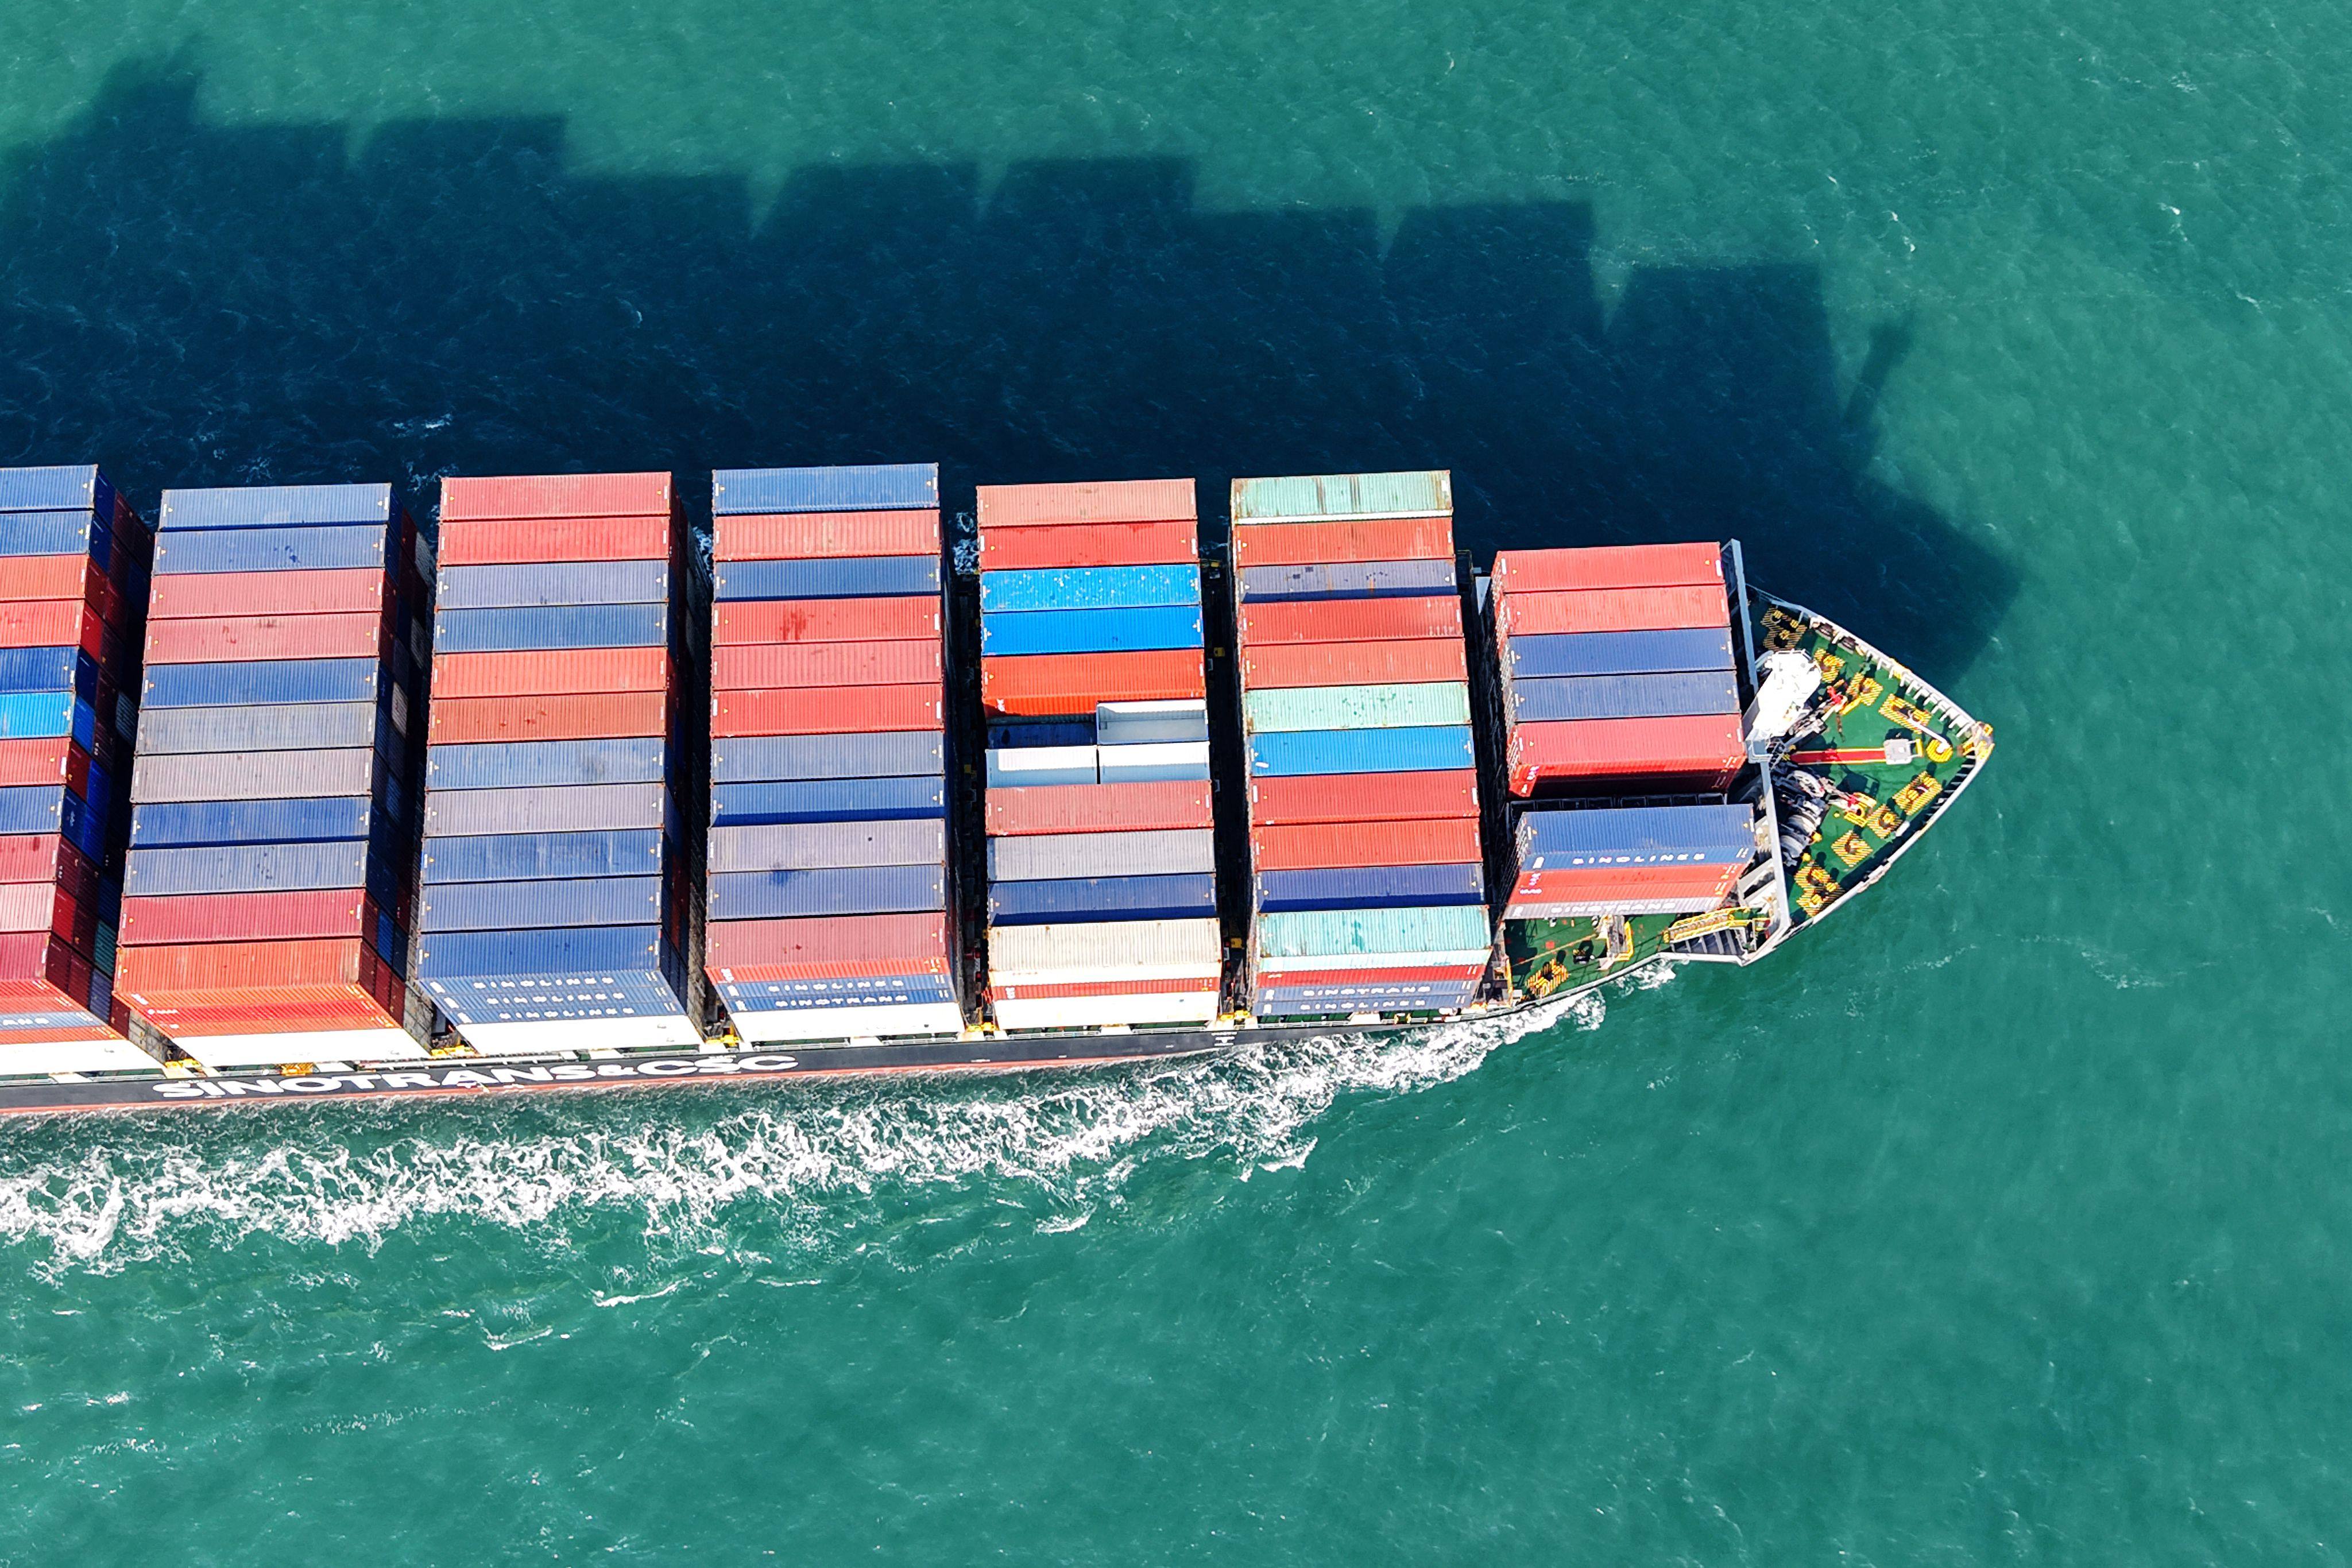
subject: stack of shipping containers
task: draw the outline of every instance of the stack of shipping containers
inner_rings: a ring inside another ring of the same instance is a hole
[[[954,1034],[964,1027],[949,802],[942,547],[936,465],[724,471],[713,476],[713,621],[707,972],[740,1037],[749,1041]]]
[[[425,591],[414,528],[385,484],[166,491],[158,517],[117,989],[136,1015],[195,1059],[215,1068],[345,1057],[385,1059],[423,1055],[422,1009],[408,1005],[405,906],[414,874]]]
[[[1220,1012],[1222,972],[1204,683],[1204,645],[1194,486],[1188,480],[981,487],[978,498],[982,629],[982,701],[988,725],[985,789],[989,981],[995,1019],[1005,1029],[1205,1022]]]
[[[695,1044],[701,1040],[692,953],[694,869],[678,800],[692,798],[703,741],[689,630],[699,615],[698,570],[668,474],[445,479],[442,489],[417,976],[424,991],[468,1043],[484,1053]]]
[[[1474,999],[1491,956],[1462,607],[1453,547],[1449,476],[1424,473],[1235,480],[1232,533],[1244,737],[1250,775],[1249,823],[1255,913],[1251,954],[1254,1013],[1263,1018],[1434,1011],[1460,1008]]]
[[[1515,880],[1505,915],[1514,920],[1697,913],[1720,905],[1756,852],[1754,808],[1695,800],[1610,805],[1638,797],[1707,796],[1727,789],[1745,759],[1723,550],[1714,543],[1500,552],[1490,578],[1509,790],[1515,804]]]
[[[156,1065],[121,1033],[124,1017],[112,997],[129,764],[138,685],[139,623],[146,600],[149,538],[143,525],[93,466],[0,470],[0,1072],[84,1071]]]

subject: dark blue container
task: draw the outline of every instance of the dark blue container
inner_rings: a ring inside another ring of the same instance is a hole
[[[669,596],[668,562],[655,559],[604,562],[446,567],[439,571],[437,602],[440,611],[667,602]]]
[[[982,655],[995,657],[1060,653],[1166,650],[1202,646],[1202,616],[1197,606],[1164,606],[1135,609],[1052,611],[988,614],[982,616]]]
[[[1527,722],[1728,714],[1739,711],[1733,674],[1727,671],[1513,680],[1507,686],[1510,714],[1515,722]]]
[[[981,574],[981,603],[983,613],[1197,606],[1201,601],[1200,574],[1196,564],[1183,564],[987,571]]]
[[[144,804],[132,807],[130,841],[134,848],[161,848],[210,845],[324,842],[363,840],[383,832],[395,813],[369,798],[357,796]]]
[[[396,879],[389,863],[362,842],[270,844],[131,850],[129,853],[124,890],[128,896],[169,896],[246,892],[366,889],[383,903],[394,900]]]
[[[100,673],[97,663],[78,647],[0,648],[0,693],[37,693],[68,692],[89,700],[94,697]]]
[[[1260,873],[1255,880],[1256,906],[1266,914],[1307,910],[1410,907],[1478,904],[1484,903],[1483,868],[1476,863],[1366,868],[1328,868]]]
[[[748,515],[842,511],[936,509],[940,504],[936,464],[792,468],[714,471],[712,508],[714,515]]]
[[[1744,863],[1755,852],[1754,808],[1743,805],[1689,805],[1663,807],[1523,810],[1517,816],[1515,836],[1520,872],[1620,865]]]
[[[373,702],[379,695],[383,668],[375,658],[150,665],[146,667],[142,708],[195,706],[201,707],[324,703]]]
[[[835,869],[730,873],[709,876],[709,919],[735,920],[939,911],[945,909],[946,871],[939,865],[895,865]]]
[[[1239,574],[1242,598],[1252,602],[1316,598],[1411,597],[1454,594],[1457,590],[1454,564],[1449,559],[1287,565],[1244,568]]]
[[[393,515],[391,486],[358,484],[165,490],[163,496],[157,521],[158,531],[371,524],[381,529]]]
[[[946,814],[944,781],[937,777],[890,778],[720,785],[712,790],[712,826],[943,818]]]
[[[1475,766],[1470,729],[1467,726],[1427,727],[1259,733],[1248,737],[1251,775],[1269,777],[1460,769]]]
[[[427,788],[456,790],[659,782],[665,778],[667,748],[664,737],[610,739],[439,745],[428,748]]]
[[[943,737],[936,733],[908,731],[860,735],[829,735],[712,740],[711,775],[714,784],[736,784],[804,779],[843,779],[942,775],[944,768]]]
[[[679,1017],[684,1014],[685,967],[676,949],[663,941],[659,926],[552,928],[516,933],[467,932],[425,935],[416,966],[418,982],[443,1013],[457,1025],[620,1018]]]
[[[666,604],[624,604],[446,611],[436,615],[436,651],[449,653],[488,652],[657,646],[667,640],[668,608]]]
[[[988,731],[987,745],[991,750],[1094,746],[1097,739],[1096,720],[1087,718],[992,724]]]
[[[1692,629],[1514,636],[1504,645],[1504,675],[1514,680],[1658,673],[1726,671],[1734,668],[1730,632],[1724,629]]]
[[[904,976],[820,980],[720,983],[716,987],[730,1013],[736,1014],[902,1005],[929,1005],[956,1000],[951,982],[944,975],[915,974]]]
[[[992,925],[1007,925],[1076,922],[1202,918],[1215,914],[1214,877],[1208,873],[998,883],[989,889],[989,920]]]
[[[380,524],[245,528],[194,529],[158,538],[152,568],[156,575],[382,568],[385,565],[386,526]]]
[[[659,874],[668,852],[661,830],[637,829],[600,831],[488,835],[427,840],[423,862],[423,883],[436,884]]]
[[[113,492],[94,465],[32,467],[0,468],[0,511],[58,511],[81,509],[110,517],[113,507]]]
[[[419,928],[425,932],[483,930],[504,931],[550,927],[627,925],[658,923],[663,919],[665,878],[658,874],[570,880],[429,883],[419,902]]]
[[[103,565],[110,564],[111,530],[85,512],[36,512],[13,515],[0,514],[0,557],[87,556]]]
[[[728,561],[714,565],[714,594],[720,601],[902,597],[936,595],[940,590],[940,562],[935,556],[815,559],[808,559]]]

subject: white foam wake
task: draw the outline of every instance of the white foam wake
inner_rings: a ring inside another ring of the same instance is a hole
[[[1509,1019],[1446,1025],[1402,1039],[1340,1035],[1159,1067],[988,1080],[887,1080],[862,1085],[772,1085],[748,1106],[735,1090],[718,1110],[701,1094],[570,1097],[280,1116],[270,1110],[201,1113],[137,1122],[100,1117],[64,1124],[0,1152],[0,1239],[43,1248],[47,1268],[110,1270],[181,1248],[263,1234],[298,1242],[373,1246],[398,1228],[443,1216],[530,1228],[572,1213],[604,1209],[632,1216],[650,1239],[691,1249],[720,1245],[750,1211],[765,1249],[803,1249],[855,1239],[864,1225],[903,1218],[904,1199],[921,1189],[988,1181],[1008,1185],[1042,1229],[1072,1229],[1120,1198],[1139,1170],[1169,1159],[1225,1159],[1241,1174],[1303,1162],[1315,1145],[1310,1127],[1343,1093],[1411,1092],[1467,1074],[1497,1047],[1558,1023],[1597,1028],[1603,1006],[1591,997]]]

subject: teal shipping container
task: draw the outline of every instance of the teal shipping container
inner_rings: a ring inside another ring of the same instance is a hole
[[[1354,520],[1443,516],[1452,512],[1449,470],[1376,474],[1292,476],[1234,480],[1232,491],[1232,519],[1236,523],[1288,519]]]
[[[1484,951],[1492,939],[1484,908],[1455,905],[1376,909],[1300,911],[1260,915],[1256,946],[1262,962],[1286,959],[1339,957],[1364,955]]]
[[[1468,688],[1463,682],[1263,689],[1245,693],[1244,700],[1245,726],[1256,733],[1324,730],[1459,726],[1470,723]]]

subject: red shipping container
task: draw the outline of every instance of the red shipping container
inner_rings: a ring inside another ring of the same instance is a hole
[[[195,1040],[225,1035],[267,1035],[384,1029],[398,1025],[382,1002],[362,993],[349,998],[301,1001],[261,1000],[215,1007],[170,1000],[131,1009],[163,1035],[174,1040]]]
[[[1233,562],[1238,570],[1256,567],[1415,559],[1451,559],[1454,552],[1450,517],[1325,522],[1237,523],[1232,529]]]
[[[1479,821],[1475,816],[1383,821],[1377,831],[1367,831],[1360,822],[1327,822],[1254,826],[1251,838],[1254,867],[1256,872],[1322,869],[1331,867],[1381,867],[1478,862],[1481,859]]]
[[[1389,968],[1341,970],[1284,970],[1257,977],[1260,987],[1356,986],[1376,984],[1418,984],[1459,983],[1476,980],[1486,971],[1484,964],[1456,966],[1405,967]]]
[[[809,643],[735,645],[712,649],[712,684],[715,691],[772,689],[803,687],[929,685],[938,689],[943,675],[940,643],[934,640],[838,643]]]
[[[146,658],[150,665],[372,657],[383,653],[388,616],[380,611],[348,614],[277,614],[156,621],[149,626]]]
[[[79,599],[0,602],[0,648],[74,646],[113,667],[121,664],[120,642],[100,612]]]
[[[1475,819],[1478,810],[1475,768],[1432,771],[1254,779],[1250,784],[1250,820],[1254,828],[1309,823],[1401,821],[1441,817]]]
[[[465,521],[443,517],[436,557],[440,566],[658,560],[671,558],[674,523],[667,515],[605,517]]]
[[[666,692],[641,692],[445,699],[437,696],[429,704],[428,743],[442,744],[614,738],[662,736],[669,733],[672,699]]]
[[[98,897],[100,878],[96,867],[74,846],[57,834],[12,835],[0,839],[0,884],[52,884],[63,889],[78,901],[94,903]]]
[[[1496,592],[1504,593],[1688,586],[1720,586],[1725,582],[1720,547],[1713,542],[1501,551],[1495,559],[1491,576]]]
[[[1240,643],[1244,648],[1269,643],[1325,643],[1391,640],[1462,639],[1461,601],[1452,596],[1244,602],[1237,615]]]
[[[1176,995],[1217,992],[1221,988],[1220,981],[1202,977],[1193,977],[1031,984],[992,988],[992,996],[997,1000],[1014,1001],[1077,998],[1110,996],[1146,995]]]
[[[1361,643],[1273,643],[1243,648],[1241,657],[1243,683],[1248,689],[1260,689],[1467,681],[1466,644],[1458,637]]]
[[[0,570],[0,601],[79,601],[105,613],[118,603],[111,583],[87,554],[5,557],[5,570]]]
[[[64,784],[76,794],[86,796],[90,756],[68,737],[0,739],[0,788]],[[111,713],[103,720],[110,733]]]
[[[982,531],[1003,526],[1054,526],[1114,522],[1150,522],[1198,517],[1193,479],[1174,479],[981,486],[977,493],[977,523]]]
[[[996,527],[980,534],[980,565],[982,570],[1052,569],[1193,563],[1199,559],[1198,523],[1187,517],[1152,522],[1100,524],[1081,529],[1060,527]]]
[[[99,918],[98,903],[76,898],[65,888],[54,883],[0,883],[0,934],[44,933],[54,936],[85,956],[92,951]]]
[[[1597,903],[1660,900],[1687,895],[1714,903],[1733,887],[1744,869],[1742,865],[1682,865],[1668,866],[1577,867],[1550,869],[1521,875],[1513,890],[1511,902],[1567,903]]]
[[[243,998],[331,996],[362,988],[382,965],[371,944],[353,938],[161,946],[122,949],[115,980],[117,991],[167,996],[199,994],[235,1000]]]
[[[1502,636],[1681,629],[1714,629],[1729,625],[1729,605],[1723,587],[1708,586],[1503,594],[1497,600],[1496,624]]]
[[[1100,702],[1201,699],[1205,692],[1204,659],[1200,649],[1185,649],[987,657],[982,661],[982,704],[986,712],[1018,717],[1089,713]]]
[[[606,649],[452,653],[436,656],[431,674],[434,702],[450,698],[640,692],[663,693],[670,689],[669,652],[662,646]]]
[[[7,1054],[10,1047],[83,1041],[95,1039],[123,1039],[121,1030],[94,1018],[90,1023],[78,1027],[35,1030],[9,1030],[0,1032],[0,1071],[14,1071],[8,1064]]]
[[[223,942],[246,942],[343,937],[373,939],[380,912],[373,900],[351,889],[229,894],[125,898],[118,938],[124,947]]]
[[[939,912],[710,922],[707,929],[705,961],[709,977],[721,983],[859,978],[917,974],[950,974],[956,956],[950,942],[948,917]]]
[[[940,512],[917,510],[719,516],[713,519],[715,560],[742,560],[937,556],[940,549]]]
[[[348,614],[380,612],[384,603],[387,575],[373,567],[310,571],[268,571],[168,575],[152,580],[148,612],[150,622],[205,617],[250,616],[265,611],[276,616]]]
[[[1592,778],[1649,777],[1727,782],[1745,759],[1739,715],[1537,722],[1514,726],[1507,740],[1510,786],[1514,795],[1528,795],[1538,784]]]
[[[715,739],[773,736],[940,730],[943,727],[941,689],[938,685],[855,687],[808,687],[765,691],[721,691],[713,697],[711,733]]]
[[[520,476],[446,477],[442,480],[439,517],[444,520],[520,519],[635,517],[670,514],[673,503],[672,476],[667,472]]]
[[[1160,780],[1093,785],[1078,784],[987,790],[985,798],[985,832],[990,836],[1210,828],[1213,824],[1210,787],[1207,780]]]
[[[33,931],[0,933],[0,1010],[21,1012],[88,1009],[94,972],[89,959],[49,933]]]
[[[940,635],[940,603],[934,598],[915,596],[869,599],[719,601],[714,608],[713,646],[769,643],[937,641]]]

